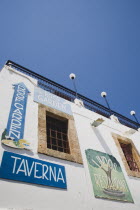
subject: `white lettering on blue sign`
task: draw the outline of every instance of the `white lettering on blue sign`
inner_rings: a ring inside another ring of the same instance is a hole
[[[49,167],[46,165],[36,162],[33,161],[31,167],[29,167],[28,160],[22,159],[15,156],[11,156],[11,158],[14,158],[13,170],[12,171],[13,175],[15,172],[15,174],[24,173],[25,176],[31,176],[32,171],[33,171],[34,177],[34,178],[43,179],[52,180],[52,177],[57,183],[60,180],[62,180],[63,183],[65,183],[64,178],[60,167],[57,173],[56,171],[56,167],[49,166]],[[41,171],[41,176],[38,176],[37,173],[39,172],[39,168]],[[44,165],[47,169],[48,170],[44,170]],[[42,167],[39,167],[40,166]]]
[[[12,153],[5,151],[3,157],[1,166],[0,171],[0,177],[3,178],[15,180],[32,183],[45,185],[63,188],[67,188],[66,182],[65,169],[63,166],[43,161],[17,154]]]
[[[70,102],[62,98],[50,93],[49,92],[37,87],[35,87],[34,94],[34,101],[45,105],[53,108],[68,114],[71,115],[72,115],[71,106],[70,107]]]
[[[29,92],[24,83],[20,83],[13,86],[15,87],[15,88],[13,97],[11,107],[9,116],[7,125],[6,134],[7,136],[15,141],[18,141],[19,139],[23,139],[24,131],[25,117],[26,111],[27,97]]]

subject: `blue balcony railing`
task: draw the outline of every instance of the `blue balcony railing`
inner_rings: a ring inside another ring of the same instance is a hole
[[[75,98],[75,92],[61,85],[34,72],[10,60],[9,59],[6,63],[7,66],[10,66],[21,72],[38,80],[38,86],[45,90],[46,90],[54,94],[70,101],[73,102]],[[84,96],[80,94],[78,94],[79,100],[80,98],[83,102],[85,107],[90,110],[102,115],[108,118],[110,117],[110,110],[106,107]],[[136,129],[140,128],[140,124],[118,113],[112,110],[111,109],[111,113],[115,115],[119,120],[122,124],[134,129]]]

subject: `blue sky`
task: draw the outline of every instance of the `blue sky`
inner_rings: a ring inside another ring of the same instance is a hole
[[[26,0],[22,1],[16,0],[0,0],[0,68],[9,59],[34,71],[71,89],[73,89],[72,83],[68,76],[72,72],[78,76],[76,81],[78,92],[104,105],[106,104],[99,94],[103,91],[106,91],[108,95],[108,100],[112,109],[132,119],[129,113],[133,108],[136,112],[140,122],[140,96],[139,92],[140,70],[140,0],[48,0]]]

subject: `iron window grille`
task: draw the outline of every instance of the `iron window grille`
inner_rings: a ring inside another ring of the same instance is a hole
[[[47,139],[47,148],[54,150],[56,150],[60,152],[68,153],[69,155],[70,151],[68,139],[68,120],[66,119],[63,120],[57,119],[54,117],[46,115],[46,121]]]
[[[133,155],[132,149],[132,145],[131,144],[127,144],[121,143],[120,144],[121,147],[127,162],[130,169],[132,171],[140,172],[140,170]]]

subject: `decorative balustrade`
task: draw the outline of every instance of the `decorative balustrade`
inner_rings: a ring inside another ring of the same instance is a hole
[[[15,69],[29,76],[38,80],[38,86],[45,90],[46,90],[54,94],[72,102],[74,101],[75,97],[75,92],[61,85],[34,72],[10,60],[9,59],[6,63],[7,66],[10,66]],[[108,108],[86,97],[80,94],[78,94],[79,99],[80,99],[83,101],[85,108],[95,112],[108,118],[110,117],[110,112]],[[134,129],[138,129],[140,126],[140,124],[112,110],[111,109],[112,114],[114,114],[122,124]]]

